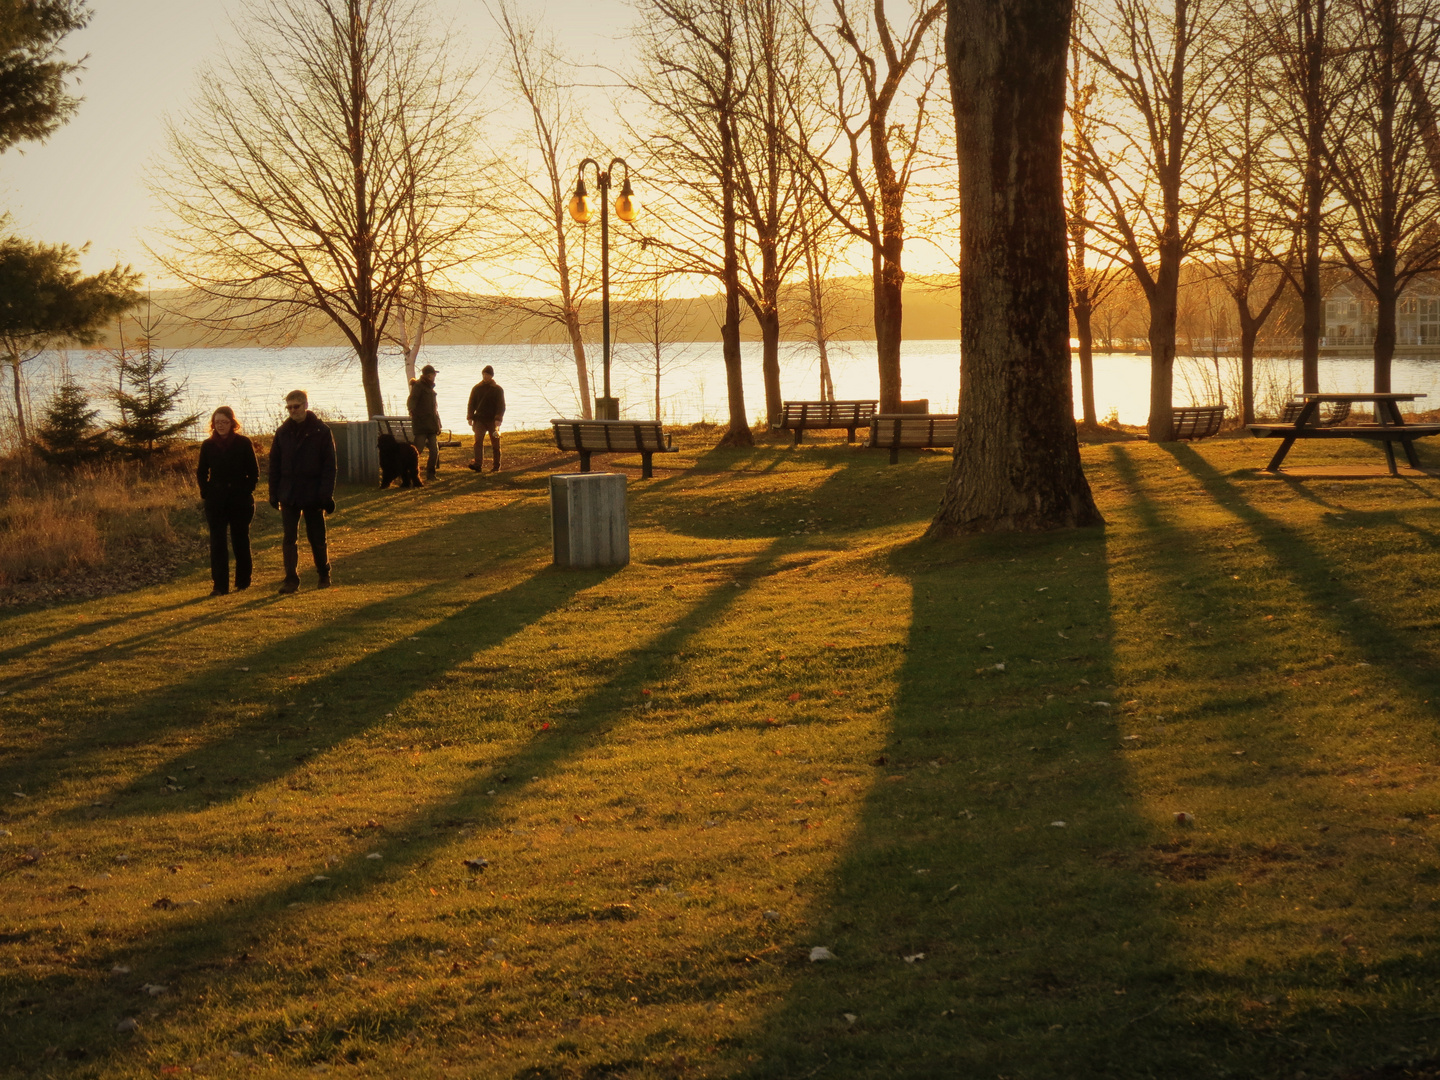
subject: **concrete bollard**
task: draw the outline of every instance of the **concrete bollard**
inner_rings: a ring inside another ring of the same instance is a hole
[[[628,522],[626,508],[626,475],[614,473],[552,474],[550,481],[554,565],[566,568],[583,568],[627,565],[629,561]]]

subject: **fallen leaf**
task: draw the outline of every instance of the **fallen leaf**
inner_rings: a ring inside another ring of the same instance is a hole
[[[768,921],[776,921],[782,917],[778,911],[768,910],[762,913],[763,918]]]
[[[116,1031],[122,1033],[127,1033],[136,1031],[139,1026],[135,1018],[124,1018],[116,1026]]]
[[[918,953],[902,957],[904,958],[904,962],[912,964],[918,961],[925,960],[926,955],[923,951]]]
[[[157,997],[166,992],[167,987],[159,984],[146,984],[141,987],[141,991],[153,997]]]
[[[366,858],[368,860],[382,860],[382,855],[377,852],[367,853]]]
[[[481,871],[488,867],[488,860],[484,858],[474,858],[472,859],[466,859],[462,860],[464,866],[472,870]]]
[[[792,703],[799,702],[801,695],[797,692],[793,692],[788,696],[788,700]]]
[[[827,947],[821,946],[815,946],[810,950],[809,957],[811,962],[827,961],[835,959],[834,955]]]

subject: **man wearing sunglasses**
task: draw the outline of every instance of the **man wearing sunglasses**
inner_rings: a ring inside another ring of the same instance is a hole
[[[298,570],[298,528],[302,516],[319,580],[319,589],[331,586],[325,515],[335,511],[334,490],[336,475],[335,445],[329,428],[309,409],[306,391],[296,390],[286,396],[287,419],[276,432],[269,452],[269,504],[280,511],[282,520],[282,554],[285,576],[279,594],[296,593],[300,584]]]

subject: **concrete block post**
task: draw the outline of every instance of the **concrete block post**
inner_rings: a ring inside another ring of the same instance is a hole
[[[626,475],[617,473],[552,474],[550,481],[554,565],[566,568],[615,567],[627,565],[629,561],[628,521],[626,507]]]

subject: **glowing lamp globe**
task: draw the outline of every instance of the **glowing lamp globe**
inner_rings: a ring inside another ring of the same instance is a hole
[[[569,202],[569,212],[575,222],[582,224],[587,224],[593,219],[595,211],[591,198],[582,191],[576,193]]]
[[[619,219],[628,223],[635,221],[640,209],[638,201],[635,197],[631,186],[627,178],[621,192],[614,205],[615,212]]]

